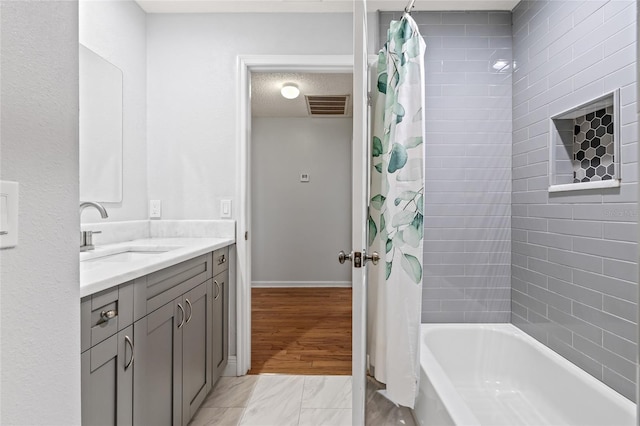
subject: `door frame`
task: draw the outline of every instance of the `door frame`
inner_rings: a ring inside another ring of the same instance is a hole
[[[251,365],[251,189],[250,185],[251,177],[250,155],[251,133],[251,101],[250,78],[251,72],[297,72],[354,73],[354,55],[239,55],[237,59],[237,97],[238,101],[236,121],[237,129],[237,185],[236,191],[237,209],[236,242],[237,256],[236,279],[236,375],[241,376],[247,373]],[[248,233],[249,239],[245,241],[245,233]]]

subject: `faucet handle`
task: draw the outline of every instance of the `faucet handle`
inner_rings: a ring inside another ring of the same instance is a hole
[[[94,234],[99,234],[103,232],[101,231],[94,231],[88,230],[86,231],[82,231],[81,234],[81,240],[80,251],[84,251],[93,250],[94,248],[93,240],[92,239]]]

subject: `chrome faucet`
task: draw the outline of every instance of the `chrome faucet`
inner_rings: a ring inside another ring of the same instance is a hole
[[[82,231],[80,241],[80,251],[82,252],[94,249],[92,238],[93,234],[101,233],[101,231]],[[109,218],[106,209],[100,204],[96,202],[84,202],[80,204],[79,210],[80,216],[84,209],[88,207],[95,207],[99,212],[103,219]]]

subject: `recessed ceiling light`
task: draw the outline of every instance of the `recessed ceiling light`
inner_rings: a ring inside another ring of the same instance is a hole
[[[294,99],[298,97],[300,93],[300,91],[295,83],[287,83],[281,88],[281,92],[282,96],[288,99]]]

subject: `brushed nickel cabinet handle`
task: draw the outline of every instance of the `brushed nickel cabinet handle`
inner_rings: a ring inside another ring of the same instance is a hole
[[[181,311],[182,312],[182,316],[181,321],[177,328],[179,329],[184,325],[185,321],[185,311],[181,304],[179,303],[178,302],[178,307]]]
[[[192,317],[192,312],[193,310],[191,302],[190,303],[189,299],[185,299],[186,304],[189,306],[189,315],[187,319],[186,320],[185,324],[188,324],[190,321]]]
[[[222,255],[218,258],[218,265],[222,265],[222,264],[226,263],[226,258],[224,254]]]
[[[126,343],[130,346],[131,352],[131,357],[129,361],[125,364],[124,368],[125,372],[132,364],[134,360],[134,345],[130,337],[129,336],[125,336],[125,343]]]
[[[218,280],[214,280],[214,284],[216,285],[216,294],[214,298],[214,300],[218,300],[219,297],[221,292],[220,284],[216,281]]]

